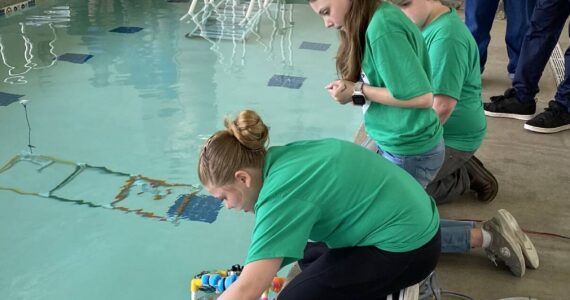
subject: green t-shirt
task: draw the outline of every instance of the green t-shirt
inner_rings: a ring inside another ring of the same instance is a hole
[[[429,59],[426,47],[420,31],[397,7],[384,1],[374,13],[366,32],[366,42],[362,65],[364,81],[375,87],[385,87],[394,98],[404,101],[431,92]],[[423,153],[435,147],[442,137],[442,129],[438,117],[432,108],[403,108],[371,102],[364,115],[365,128],[368,135],[384,150],[397,155],[414,155]]]
[[[404,252],[416,249],[430,241],[439,229],[439,217],[436,205],[415,179],[402,169],[371,151],[350,142],[332,139],[301,141],[269,149],[263,169],[264,182],[255,206],[255,224],[246,264],[257,260],[284,257],[283,266],[303,257],[303,251],[308,239],[325,242],[330,248],[373,245],[384,250],[394,252]]]
[[[444,138],[446,146],[462,151],[476,151],[481,144],[486,132],[486,122],[481,99],[481,92],[482,86],[480,74],[478,47],[472,35],[457,14],[454,8],[447,13],[443,14],[426,27],[422,31],[428,49],[431,65],[433,95],[440,94],[455,98],[457,102],[456,107],[447,121],[444,125]]]

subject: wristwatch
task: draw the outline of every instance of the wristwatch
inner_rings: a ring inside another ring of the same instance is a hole
[[[361,81],[357,82],[356,82],[354,86],[354,90],[352,96],[352,101],[354,105],[356,105],[361,106],[365,104],[366,100],[364,95],[362,91],[363,82]]]

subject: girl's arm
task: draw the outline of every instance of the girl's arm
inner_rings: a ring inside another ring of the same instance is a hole
[[[428,93],[405,100],[401,100],[394,98],[386,88],[374,87],[366,84],[362,86],[362,91],[367,100],[387,105],[400,107],[423,108],[431,108],[433,104],[433,93]],[[341,104],[345,104],[351,101],[352,94],[354,90],[354,82],[343,80],[335,80],[325,87],[329,92],[329,93],[335,100]]]
[[[261,297],[262,293],[270,287],[273,278],[280,268],[283,258],[273,258],[271,259],[264,259],[252,262],[246,265],[240,275],[237,281],[232,284],[229,288],[218,297],[218,300],[238,299],[241,300],[257,300]]]

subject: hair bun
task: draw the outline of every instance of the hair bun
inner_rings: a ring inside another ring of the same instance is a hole
[[[268,129],[256,112],[251,110],[244,110],[239,113],[233,122],[226,118],[224,125],[244,147],[254,151],[265,150],[268,138]]]

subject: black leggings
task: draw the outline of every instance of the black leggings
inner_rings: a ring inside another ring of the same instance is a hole
[[[298,262],[302,272],[290,282],[278,296],[278,300],[293,300],[350,299],[385,299],[386,296],[424,280],[435,268],[441,251],[440,233],[438,232],[427,244],[413,251],[399,253],[384,251],[372,246],[329,249],[322,243],[309,243],[305,249],[304,258]]]

